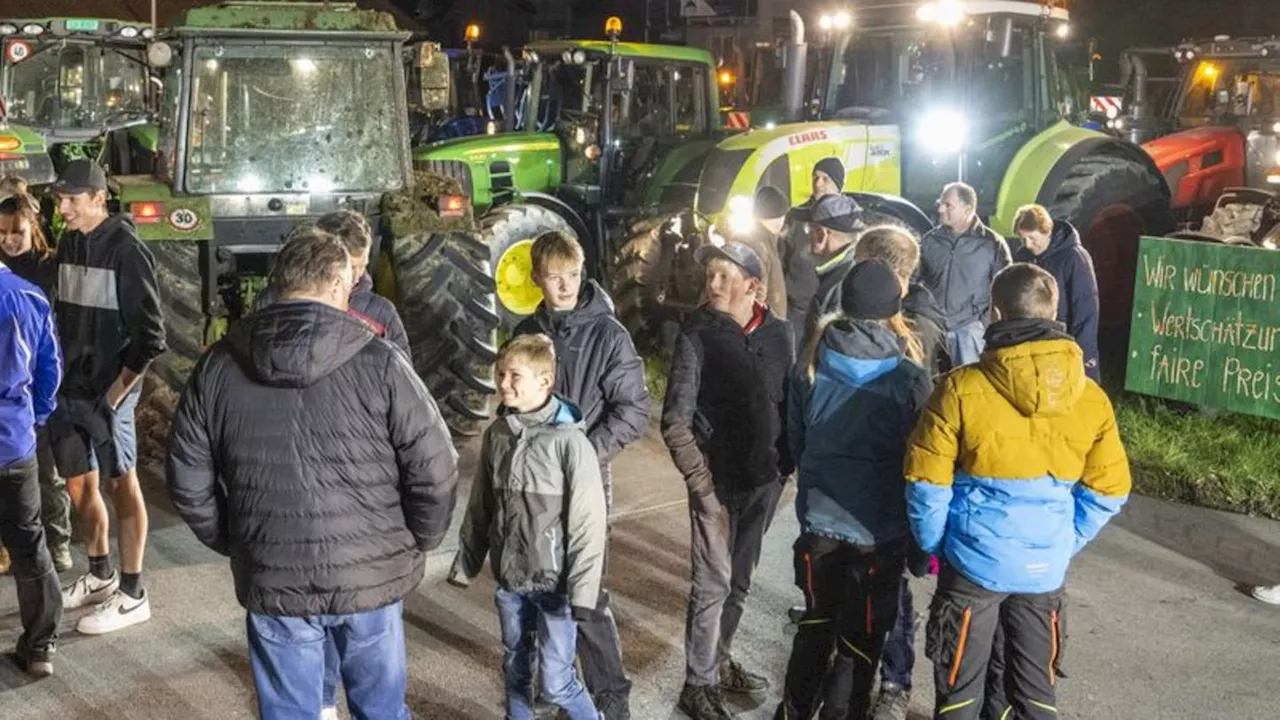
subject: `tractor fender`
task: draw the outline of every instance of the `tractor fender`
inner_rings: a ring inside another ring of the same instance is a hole
[[[523,203],[542,207],[558,214],[565,220],[578,236],[580,242],[583,246],[585,251],[590,252],[586,246],[592,243],[593,233],[579,212],[572,206],[563,200],[555,196],[543,193],[533,192],[528,192],[520,194],[520,199]]]
[[[913,203],[901,197],[878,193],[858,192],[845,193],[866,209],[892,216],[903,222],[921,237],[928,232],[935,226],[930,217]]]
[[[996,210],[990,219],[991,228],[1007,237],[1012,236],[1015,217],[1019,207],[1033,203],[1051,206],[1059,188],[1074,166],[1085,157],[1097,155],[1122,157],[1142,165],[1159,180],[1167,196],[1168,189],[1162,174],[1150,156],[1138,146],[1116,138],[1075,126],[1063,121],[1052,126],[1030,140],[1018,151],[1005,174],[998,194]]]

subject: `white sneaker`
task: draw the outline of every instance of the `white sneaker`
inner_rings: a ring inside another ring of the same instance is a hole
[[[77,625],[77,632],[89,635],[100,635],[116,631],[149,620],[151,616],[148,593],[144,590],[142,598],[136,600],[117,590],[108,600],[97,607],[94,612],[80,619]]]
[[[337,709],[336,707],[326,707],[321,709],[320,720],[340,720]]]
[[[1275,585],[1271,586],[1261,586],[1255,587],[1252,591],[1252,596],[1256,599],[1262,602],[1273,605],[1280,605],[1280,585]]]
[[[90,573],[83,574],[73,583],[62,590],[63,610],[70,610],[105,602],[119,588],[120,576],[116,569],[108,580],[102,580]]]

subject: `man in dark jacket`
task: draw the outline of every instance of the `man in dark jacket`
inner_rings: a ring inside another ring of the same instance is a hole
[[[800,354],[805,320],[818,287],[818,282],[814,259],[810,252],[810,237],[808,225],[812,218],[811,214],[815,204],[824,197],[842,193],[845,176],[844,166],[838,158],[830,157],[817,162],[812,175],[812,195],[809,200],[789,212],[778,239],[778,251],[783,268],[787,291],[787,315],[796,345],[796,353]]]
[[[58,582],[40,518],[41,500],[37,462],[37,427],[43,427],[54,408],[61,374],[61,361],[49,303],[42,292],[0,263],[0,358],[0,537],[10,550],[23,632],[18,640],[14,657],[19,667],[39,678],[53,674],[52,660],[62,608]]]
[[[1016,262],[1028,262],[1041,267],[1054,276],[1059,288],[1058,321],[1064,324],[1084,352],[1085,374],[1096,382],[1100,382],[1098,339],[1098,326],[1100,311],[1098,287],[1091,257],[1082,244],[1078,232],[1069,222],[1052,219],[1047,209],[1039,205],[1029,205],[1020,208],[1015,218],[1014,229],[1024,245],[1013,255]]]
[[[858,216],[859,208],[855,201],[844,195],[838,194],[823,197],[814,204],[809,224],[810,234],[810,251],[815,263],[818,285],[806,315],[801,346],[806,348],[819,319],[824,315],[838,310],[840,306],[840,287],[854,264],[854,246],[864,226]]]
[[[401,601],[423,578],[425,553],[440,544],[449,525],[457,484],[457,456],[439,411],[405,356],[345,311],[353,280],[349,258],[340,241],[324,232],[304,230],[292,237],[278,255],[274,274],[282,300],[240,322],[196,364],[174,418],[166,470],[171,502],[201,542],[230,558],[237,598],[246,611],[251,663],[262,717],[320,717],[325,659],[321,646],[330,637],[338,652],[350,710],[355,718],[409,718],[405,703],[406,669]]]
[[[583,426],[599,460],[607,507],[612,507],[611,460],[646,432],[651,400],[645,383],[644,366],[624,326],[616,319],[609,295],[594,281],[583,282],[584,253],[576,240],[557,231],[539,236],[531,250],[534,282],[541,288],[544,298],[533,315],[516,326],[515,336],[545,334],[554,342],[556,357],[556,392],[581,410]],[[584,683],[607,720],[628,718],[631,683],[623,669],[621,644],[606,590],[601,592],[598,612],[579,622],[578,652],[582,657]]]
[[[356,212],[344,209],[323,215],[314,222],[317,227],[338,237],[343,243],[350,256],[356,283],[349,300],[347,312],[369,324],[379,336],[384,338],[411,357],[411,349],[402,319],[391,301],[373,291],[372,279],[367,271],[372,244],[372,232],[366,219]],[[259,294],[254,309],[261,309],[279,300],[279,290],[273,286],[269,286]]]
[[[49,419],[49,435],[57,468],[64,477],[89,559],[89,571],[63,590],[63,606],[70,609],[97,604],[95,612],[80,619],[76,628],[83,634],[103,634],[151,619],[149,597],[140,581],[149,519],[136,472],[137,447],[134,411],[141,393],[141,378],[151,362],[165,351],[165,332],[153,259],[145,245],[138,240],[129,216],[108,214],[106,177],[103,169],[88,159],[69,162],[55,188],[66,229],[58,245],[57,325],[66,371],[56,412]],[[120,573],[113,570],[109,555],[109,517],[99,489],[100,474],[113,480],[112,497],[119,525]]]
[[[789,328],[755,300],[762,273],[760,258],[746,246],[731,242],[723,246],[703,245],[695,255],[707,272],[707,303],[692,314],[677,341],[662,416],[662,435],[688,487],[692,534],[692,581],[686,627],[686,680],[678,705],[695,720],[720,720],[731,716],[719,692],[755,693],[767,689],[769,683],[732,660],[731,647],[760,554],[763,537],[771,522],[784,481],[793,469],[786,446],[784,385],[794,358]]]
[[[977,216],[977,194],[972,187],[963,183],[952,183],[945,187],[938,202],[941,224],[921,238],[921,260],[918,279],[936,298],[942,311],[949,355],[956,366],[977,362],[983,348],[983,338],[990,309],[990,286],[996,274],[1011,263],[1010,252],[1004,238],[985,226]]]

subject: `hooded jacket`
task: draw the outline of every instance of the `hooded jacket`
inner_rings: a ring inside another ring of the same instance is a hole
[[[199,359],[173,418],[166,468],[168,487],[175,508],[205,546],[230,557],[237,598],[249,612],[293,617],[364,612],[398,601],[423,579],[423,554],[440,544],[450,523],[457,483],[457,455],[438,409],[407,358],[360,321],[325,305],[306,301],[282,301],[245,318]]]
[[[484,434],[481,459],[460,533],[460,547],[451,574],[455,581],[470,580],[480,572],[487,554],[491,556],[492,571],[500,587],[513,592],[550,591],[568,596],[571,607],[591,611],[598,605],[604,565],[607,525],[605,497],[595,450],[587,439],[578,408],[553,396],[541,409],[521,414],[503,408]]]
[[[407,356],[412,357],[410,346],[403,322],[394,304],[388,299],[374,292],[370,275],[366,272],[361,277],[353,289],[349,298],[348,313],[368,323],[377,335],[403,351]],[[259,293],[255,302],[255,310],[260,310],[279,301],[279,293],[275,286],[269,286]]]
[[[65,374],[62,392],[71,397],[94,400],[103,397],[124,367],[139,375],[166,350],[165,333],[153,258],[149,250],[137,238],[132,221],[126,215],[112,215],[88,235],[77,231],[67,231],[58,243],[57,325],[63,351]]]
[[[36,457],[36,427],[44,426],[56,406],[56,394],[61,378],[61,359],[48,299],[36,286],[24,280],[0,262],[0,469]]]
[[[545,333],[554,343],[557,359],[556,392],[580,408],[587,435],[602,463],[612,460],[623,448],[639,439],[646,430],[650,409],[650,398],[645,381],[644,366],[625,327],[615,318],[613,305],[607,293],[592,279],[582,285],[577,308],[566,312],[551,312],[541,303],[534,314],[516,326],[515,335]]]
[[[853,319],[829,325],[820,341],[813,380],[809,378],[808,368],[799,365],[791,380],[788,427],[791,455],[797,459],[798,473],[797,515],[804,531],[856,545],[872,546],[909,537],[902,467],[907,440],[932,389],[928,371],[905,359],[896,336],[879,323]]]
[[[1010,251],[1004,239],[975,218],[969,229],[958,236],[946,225],[940,225],[924,235],[920,244],[921,256],[917,276],[919,281],[932,292],[939,304],[945,331],[951,331],[975,321],[986,322],[990,306],[990,287],[995,275],[1011,262]]]
[[[794,356],[789,326],[758,305],[749,332],[730,316],[703,305],[690,316],[676,342],[663,409],[662,434],[674,462],[683,475],[691,493],[702,497],[716,490],[721,497],[740,495],[789,475],[793,467],[787,446],[785,427],[785,387]]]
[[[831,258],[817,265],[815,269],[818,280],[817,288],[806,315],[800,348],[806,348],[820,320],[823,316],[840,310],[842,297],[842,284],[855,265],[855,244],[850,244]]]
[[[1044,593],[1062,588],[1070,560],[1123,507],[1131,488],[1130,470],[1109,399],[1098,385],[1084,375],[1080,348],[1052,322],[1014,319],[994,324],[988,329],[987,346],[978,363],[953,370],[933,394],[910,441],[905,464],[909,518],[914,535],[924,551],[941,554],[968,579],[995,593]]]
[[[1098,327],[1100,311],[1098,286],[1091,257],[1082,244],[1077,230],[1068,222],[1055,220],[1048,248],[1038,256],[1021,246],[1014,255],[1015,261],[1036,264],[1052,274],[1058,284],[1059,294],[1058,321],[1065,325],[1069,334],[1076,339],[1083,352],[1086,375],[1096,381],[1100,380],[1098,340]]]

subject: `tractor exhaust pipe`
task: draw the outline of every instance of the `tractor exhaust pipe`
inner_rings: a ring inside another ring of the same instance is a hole
[[[516,115],[515,107],[516,101],[516,63],[509,46],[503,45],[503,54],[506,61],[507,75],[504,85],[503,127],[505,132],[511,132],[515,131]]]
[[[805,25],[801,16],[796,10],[790,10],[791,36],[784,57],[784,90],[785,116],[787,122],[798,122],[802,120],[804,111],[805,79],[807,48],[805,40]]]
[[[1127,53],[1121,57],[1130,64],[1133,87],[1128,137],[1130,141],[1139,145],[1147,139],[1146,121],[1151,113],[1148,107],[1148,70],[1144,59],[1138,53]],[[1129,72],[1122,73],[1128,77]]]

